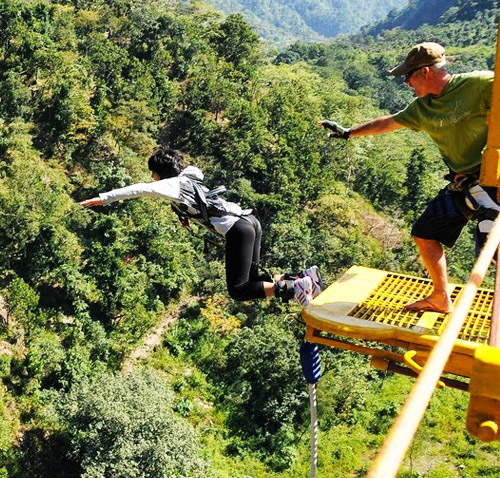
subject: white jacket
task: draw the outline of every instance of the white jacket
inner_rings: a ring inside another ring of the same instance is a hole
[[[184,204],[188,206],[188,212],[197,213],[196,204],[193,199],[187,192],[190,188],[185,186],[192,180],[203,181],[204,177],[203,173],[199,168],[192,166],[187,166],[178,176],[148,183],[139,183],[107,192],[98,194],[104,205],[109,204],[116,201],[141,197],[146,196],[151,196],[160,197],[179,204]],[[224,236],[230,229],[240,218],[239,216],[250,214],[248,210],[243,210],[238,204],[222,200],[224,209],[232,215],[217,217],[210,217],[210,221],[216,231],[220,234]],[[209,190],[204,187],[205,192]]]

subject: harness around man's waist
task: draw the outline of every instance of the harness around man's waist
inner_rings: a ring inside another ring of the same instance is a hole
[[[467,174],[460,174],[450,173],[443,177],[451,181],[447,186],[447,192],[451,193],[455,204],[460,213],[468,220],[477,218],[495,220],[498,214],[498,210],[492,207],[488,207],[478,202],[471,192],[472,188],[479,187],[483,193],[496,202],[491,195],[496,196],[496,191],[489,194],[489,189],[497,189],[495,188],[484,188],[479,185],[479,173]]]

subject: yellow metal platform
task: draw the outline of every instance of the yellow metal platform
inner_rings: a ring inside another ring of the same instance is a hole
[[[318,296],[301,312],[307,325],[307,340],[314,342],[352,350],[393,362],[402,362],[414,370],[422,366],[439,337],[450,314],[431,312],[417,312],[404,309],[403,305],[427,296],[432,290],[431,280],[362,267],[354,266]],[[467,377],[471,376],[474,353],[478,346],[487,343],[490,326],[490,321],[493,298],[493,290],[479,289],[445,369],[445,372]],[[449,293],[453,303],[457,301],[463,289],[463,285],[449,284]],[[379,342],[380,346],[367,345],[351,339],[362,339]],[[382,346],[384,345],[395,346],[402,350]],[[404,350],[413,351],[411,355],[405,354]]]

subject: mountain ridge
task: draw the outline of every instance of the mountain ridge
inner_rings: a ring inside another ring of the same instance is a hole
[[[314,41],[319,41],[345,34],[352,34],[358,32],[362,26],[381,20],[392,10],[401,8],[408,4],[407,0],[360,0],[356,2],[352,0],[213,0],[207,0],[214,8],[227,14],[234,13],[240,13],[257,31],[262,38],[272,43],[282,44],[297,40],[309,42]]]
[[[482,16],[491,16],[493,10],[498,11],[500,2],[495,0],[411,0],[409,5],[405,8],[398,11],[392,10],[385,19],[372,26],[365,27],[361,30],[365,34],[376,35],[386,30],[391,30],[395,28],[408,31],[416,30],[425,25],[438,25],[443,26],[451,23],[473,21]]]

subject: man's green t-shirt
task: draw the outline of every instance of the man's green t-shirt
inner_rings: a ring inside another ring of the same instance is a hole
[[[435,142],[447,165],[455,173],[470,173],[478,171],[481,160],[482,151],[486,144],[488,129],[486,122],[486,116],[490,109],[493,80],[493,73],[488,71],[475,71],[470,73],[452,75],[448,84],[440,95],[428,95],[422,98],[417,98],[403,110],[393,115],[394,120],[399,124],[417,131],[421,130],[427,132]]]

